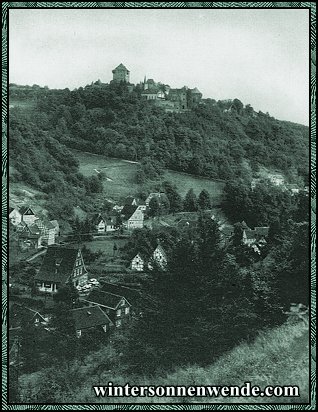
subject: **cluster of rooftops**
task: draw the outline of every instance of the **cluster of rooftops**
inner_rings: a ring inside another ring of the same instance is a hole
[[[160,82],[156,82],[152,79],[146,79],[146,75],[144,79],[139,85],[141,88],[141,97],[145,99],[157,103],[155,104],[162,108],[167,112],[182,112],[190,109],[196,106],[201,102],[202,94],[197,87],[191,89],[185,85],[181,88],[171,88],[168,84],[164,84]],[[134,85],[130,83],[130,72],[122,63],[112,70],[113,76],[112,82],[118,82],[125,81],[132,92]]]

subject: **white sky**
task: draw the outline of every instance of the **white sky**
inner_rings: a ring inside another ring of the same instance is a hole
[[[238,98],[245,104],[251,104],[255,110],[267,111],[276,118],[307,124],[309,116],[309,10],[303,9],[92,9],[10,9],[9,14],[9,79],[11,83],[46,86],[53,88],[74,88],[87,85],[99,79],[107,84],[112,78],[112,69],[121,62],[130,70],[130,82],[137,83],[146,76],[175,87],[198,87],[205,98],[210,97],[216,99]]]

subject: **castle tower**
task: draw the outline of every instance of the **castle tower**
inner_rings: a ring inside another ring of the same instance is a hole
[[[112,70],[113,76],[113,81],[116,82],[124,81],[128,83],[129,83],[130,72],[122,63],[114,69]]]

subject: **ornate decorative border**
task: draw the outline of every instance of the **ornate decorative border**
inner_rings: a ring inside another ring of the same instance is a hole
[[[316,263],[316,4],[312,2],[184,2],[54,2],[3,2],[2,7],[2,149],[2,360],[3,366],[2,371],[2,405],[5,410],[127,410],[160,410],[164,409],[179,410],[303,410],[314,410],[316,401],[316,372],[314,367],[315,363],[316,345]],[[158,405],[112,405],[106,404],[86,405],[82,404],[70,405],[39,405],[35,404],[23,405],[7,404],[7,296],[7,213],[8,199],[7,195],[8,175],[7,148],[7,119],[8,101],[7,92],[8,70],[8,9],[17,7],[32,8],[174,8],[290,8],[306,8],[310,10],[310,34],[311,64],[310,76],[311,124],[311,246],[311,369],[311,401],[309,405],[262,405],[258,404],[248,405],[237,404],[229,405],[218,405],[214,404],[198,405],[193,404],[189,405],[174,404]]]

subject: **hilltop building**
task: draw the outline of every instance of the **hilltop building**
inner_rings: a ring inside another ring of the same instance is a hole
[[[180,113],[191,109],[199,105],[202,101],[202,94],[196,87],[192,89],[186,86],[179,88],[172,88],[168,85],[158,82],[153,79],[146,79],[146,75],[142,83],[141,81],[139,85],[141,88],[141,96],[142,98],[155,104],[163,109],[167,112],[175,112]],[[113,80],[110,82],[127,82],[130,93],[134,87],[130,82],[130,72],[122,63],[112,70],[113,76]]]
[[[113,76],[113,82],[118,82],[123,81],[129,83],[130,77],[130,72],[121,62],[116,68],[112,70]]]

